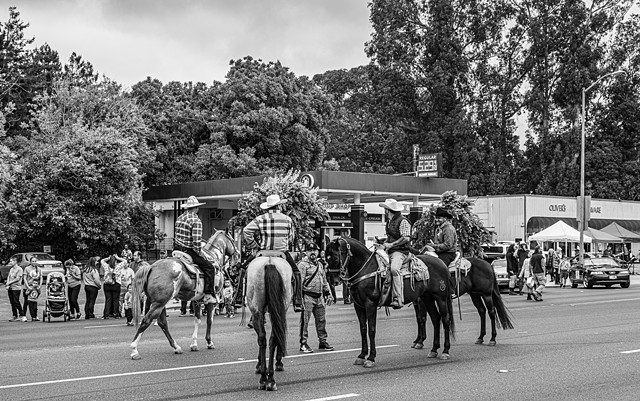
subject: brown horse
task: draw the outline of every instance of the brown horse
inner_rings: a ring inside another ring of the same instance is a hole
[[[369,250],[361,243],[355,239],[338,237],[327,245],[325,252],[330,271],[339,269],[341,278],[350,288],[350,293],[359,322],[362,345],[361,351],[354,364],[369,367],[374,367],[376,354],[375,341],[377,311],[381,294],[380,288],[376,284],[380,279],[377,260]],[[449,271],[442,261],[431,256],[421,255],[418,257],[424,262],[428,269],[430,277],[428,281],[415,281],[414,287],[405,284],[405,303],[414,302],[421,300],[432,321],[434,332],[433,345],[428,357],[433,358],[437,357],[440,346],[440,324],[442,323],[444,334],[444,347],[440,359],[449,359],[450,343],[450,338],[455,336],[455,324],[451,314],[453,310],[451,296],[452,290],[450,286]],[[370,343],[369,349],[367,342],[367,333]]]
[[[153,264],[144,266],[137,271],[132,286],[132,312],[137,331],[130,346],[132,359],[141,359],[137,347],[143,333],[155,319],[167,338],[171,346],[176,354],[182,354],[182,349],[173,339],[169,332],[165,310],[166,305],[173,297],[186,301],[204,301],[207,314],[207,328],[205,338],[209,349],[215,348],[211,338],[211,328],[213,320],[213,306],[218,303],[217,297],[205,296],[200,295],[198,299],[193,299],[198,295],[196,290],[197,286],[196,280],[192,279],[187,269],[179,259],[173,257],[159,260]],[[238,259],[239,253],[232,238],[223,231],[216,231],[202,248],[204,256],[213,263],[220,273],[229,256],[232,261]],[[190,348],[193,352],[198,350],[197,340],[198,334],[198,327],[201,320],[200,307],[195,308],[194,328]],[[143,293],[150,300],[150,306],[148,311],[141,320],[141,303],[143,299]],[[221,288],[221,274],[217,274],[216,287]]]
[[[493,267],[487,262],[478,258],[467,258],[471,266],[466,274],[456,279],[458,296],[468,293],[480,317],[480,335],[474,344],[483,344],[486,333],[486,317],[487,311],[491,321],[491,337],[488,345],[496,346],[497,326],[506,329],[513,329],[513,324],[511,320],[511,316],[502,299]],[[421,349],[426,338],[426,309],[419,303],[414,303],[414,307],[418,324],[418,335],[412,347]]]
[[[259,389],[270,391],[276,391],[277,387],[274,377],[274,355],[275,357],[275,371],[284,371],[282,359],[286,354],[287,324],[286,315],[292,295],[292,288],[291,283],[292,273],[291,268],[282,254],[272,251],[261,251],[247,268],[247,283],[246,300],[252,315],[254,329],[256,333],[259,347],[258,360],[255,372],[261,375]],[[271,332],[269,344],[269,362],[267,370],[266,354],[267,340],[265,322],[265,315],[268,311],[271,324]]]

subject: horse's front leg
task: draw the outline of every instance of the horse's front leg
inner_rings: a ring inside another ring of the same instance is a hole
[[[411,347],[418,349],[422,349],[424,345],[424,341],[427,338],[426,333],[426,309],[424,305],[420,299],[416,299],[413,303],[414,311],[415,311],[418,330],[418,334]]]
[[[207,311],[207,320],[206,318],[207,325],[205,339],[207,344],[207,348],[210,349],[215,349],[215,346],[211,338],[211,331],[213,320],[213,316],[214,314],[212,313],[214,306],[214,304],[210,303],[209,304],[205,304],[205,307]]]
[[[484,336],[486,335],[486,308],[483,302],[481,297],[478,295],[470,294],[472,301],[478,312],[480,319],[480,334],[478,338],[474,344],[483,344],[484,340]]]
[[[197,305],[197,310],[195,311],[194,322],[194,329],[192,335],[192,342],[190,346],[190,350],[193,351],[197,351],[199,350],[197,342],[198,335],[199,325],[201,321],[200,304],[196,302],[194,305],[194,309],[195,309]]]
[[[166,317],[166,309],[163,307],[160,313],[157,318],[158,325],[162,330],[168,340],[170,344],[174,349],[174,354],[181,354],[183,353],[182,349],[175,341],[170,334],[168,327],[168,323]],[[151,307],[153,307],[153,303],[152,305]]]
[[[354,308],[356,312],[358,318],[361,337],[361,352],[354,363],[356,365],[364,365],[368,352],[367,329],[366,312],[365,308],[361,307],[354,303]]]
[[[377,306],[375,305],[367,308],[366,311],[366,316],[368,324],[368,332],[370,345],[369,348],[369,355],[367,359],[364,364],[364,368],[372,368],[375,364],[375,359],[377,354],[376,350],[375,335],[376,337]]]

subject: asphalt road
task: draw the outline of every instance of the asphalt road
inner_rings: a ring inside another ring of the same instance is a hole
[[[0,400],[83,400],[96,399],[139,400],[192,400],[220,398],[227,401],[260,399],[287,400],[345,399],[350,400],[496,400],[507,399],[530,400],[637,400],[640,392],[640,325],[638,309],[640,302],[640,276],[634,276],[629,289],[611,288],[579,289],[548,287],[543,302],[526,301],[524,296],[503,296],[514,318],[515,330],[498,331],[498,346],[474,345],[479,329],[479,320],[468,295],[461,299],[462,321],[455,303],[457,335],[448,361],[426,358],[433,333],[428,322],[429,345],[422,350],[409,348],[417,331],[412,307],[386,314],[381,310],[378,314],[378,357],[372,370],[353,365],[360,346],[358,323],[353,308],[340,303],[328,308],[329,342],[337,348],[332,352],[298,353],[298,315],[289,312],[289,355],[285,360],[285,372],[276,372],[278,392],[257,391],[258,376],[253,373],[257,354],[256,334],[245,326],[239,326],[240,315],[233,319],[215,316],[213,333],[216,350],[207,350],[204,343],[204,323],[200,331],[200,352],[189,352],[193,319],[179,318],[177,309],[168,311],[171,332],[186,353],[175,356],[158,327],[151,326],[138,346],[143,359],[135,362],[129,358],[129,346],[135,331],[122,320],[78,320],[64,323],[60,317],[48,322],[10,323],[6,291],[0,294]],[[315,339],[310,345],[317,348]]]

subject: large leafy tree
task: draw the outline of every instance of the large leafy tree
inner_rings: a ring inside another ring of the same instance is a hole
[[[15,204],[10,201],[10,189],[21,172],[21,165],[18,163],[16,155],[8,148],[1,143],[6,134],[5,131],[5,115],[0,111],[0,228],[0,252],[5,249],[11,249],[15,247],[15,239],[19,229],[18,225],[15,221]]]
[[[484,227],[480,219],[472,210],[473,202],[466,196],[459,195],[454,191],[448,191],[442,194],[441,200],[438,205],[433,205],[424,211],[420,219],[414,223],[413,229],[414,246],[421,247],[429,243],[435,236],[438,228],[435,219],[435,212],[438,207],[442,207],[451,213],[453,217],[452,222],[458,237],[458,244],[464,255],[482,255],[482,250],[481,245],[491,241],[491,235]]]
[[[239,213],[231,219],[230,226],[243,227],[256,217],[265,212],[260,207],[261,203],[265,202],[267,195],[278,194],[281,198],[289,200],[282,207],[283,212],[291,218],[295,227],[296,242],[305,245],[312,243],[319,233],[308,223],[312,221],[329,219],[325,207],[325,201],[317,193],[317,189],[308,187],[299,181],[300,171],[290,171],[286,173],[279,173],[266,177],[261,184],[255,183],[253,191],[238,202]]]

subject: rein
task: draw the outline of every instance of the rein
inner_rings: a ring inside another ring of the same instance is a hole
[[[338,252],[339,256],[340,270],[340,278],[346,283],[349,288],[354,285],[364,280],[377,275],[378,271],[377,270],[359,277],[358,276],[363,270],[367,264],[372,258],[376,252],[372,252],[370,256],[366,259],[362,266],[356,273],[349,277],[347,277],[347,267],[350,260],[353,255],[351,251],[350,243],[341,238],[337,238],[336,241],[339,245],[341,239],[345,243],[347,250],[347,255],[343,263],[342,260],[342,252]]]

